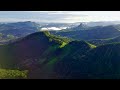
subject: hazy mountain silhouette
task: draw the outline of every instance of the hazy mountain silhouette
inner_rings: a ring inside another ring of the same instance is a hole
[[[81,25],[79,25],[79,26],[72,29],[65,30],[58,32],[59,31],[55,32],[56,31],[52,32],[52,33],[56,35],[66,36],[67,37],[79,40],[86,40],[99,39],[103,39],[112,38],[117,36],[120,35],[120,30],[119,32],[120,28],[120,25],[114,25],[106,26],[102,26],[88,27],[83,29],[85,30],[82,30],[80,29]],[[84,27],[83,24],[82,27]]]

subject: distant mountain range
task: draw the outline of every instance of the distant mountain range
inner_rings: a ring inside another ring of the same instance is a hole
[[[37,26],[39,25],[33,22],[27,21],[29,22],[22,22],[12,23],[4,24],[0,24],[0,33],[7,34],[11,34],[15,36],[22,36],[26,35],[30,33],[36,32],[37,30]]]
[[[80,24],[79,26],[69,29],[68,29],[61,31],[56,31],[50,32],[56,35],[64,36],[67,37],[79,40],[86,40],[97,39],[101,39],[112,38],[120,35],[120,30],[119,32],[120,28],[120,25],[116,25],[102,26],[89,27],[83,24]]]
[[[90,27],[100,26],[104,26],[115,25],[120,24],[120,21],[99,21],[97,22],[78,22],[73,24],[76,25],[80,25],[78,24],[82,23]]]
[[[39,28],[39,24],[29,21],[25,21],[27,22],[23,22],[9,23],[1,23],[0,26],[0,44],[4,44],[11,40],[23,37],[35,32],[38,32]]]

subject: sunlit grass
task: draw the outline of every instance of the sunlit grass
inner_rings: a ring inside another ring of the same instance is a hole
[[[4,69],[0,69],[0,79],[26,79],[27,77],[28,71],[26,70],[22,71],[18,70],[12,70]]]
[[[64,42],[60,45],[60,48],[62,48],[66,45],[68,44]]]

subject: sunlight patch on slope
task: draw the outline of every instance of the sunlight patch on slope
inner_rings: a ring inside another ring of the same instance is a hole
[[[62,48],[66,45],[68,44],[64,42],[60,45],[60,48]]]
[[[22,71],[18,70],[12,70],[4,69],[0,69],[0,79],[17,79],[22,78],[26,79],[27,77],[28,71],[26,70]]]
[[[92,44],[88,43],[87,44],[92,48],[96,48],[96,46]]]

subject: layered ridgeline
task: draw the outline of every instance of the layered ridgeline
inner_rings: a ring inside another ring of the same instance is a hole
[[[19,40],[9,44],[3,45],[0,46],[0,68],[9,69],[27,70],[29,71],[28,78],[63,78],[60,74],[55,71],[56,65],[59,61],[66,59],[69,60],[68,56],[69,57],[73,57],[73,55],[77,55],[75,57],[76,58],[81,57],[79,56],[86,54],[84,53],[93,48],[95,48],[95,46],[88,43],[84,41],[72,41],[69,39],[68,38],[51,35],[49,32],[45,31],[46,32],[40,32],[32,34]],[[70,61],[71,63],[71,60]]]
[[[80,40],[87,40],[100,39],[104,39],[113,38],[120,35],[120,30],[119,32],[120,28],[120,25],[116,25],[102,26],[88,27],[87,25],[81,24],[78,26],[73,28],[60,31],[52,31],[53,34],[57,35],[64,36],[75,39]]]
[[[120,43],[104,44],[106,45],[96,46],[91,44],[85,41],[74,41],[64,37],[56,36],[53,35],[46,31],[44,32],[40,32],[34,33],[9,44],[3,45],[0,46],[0,68],[6,70],[16,70],[21,71],[19,72],[24,74],[18,74],[25,78],[35,78],[48,79],[52,78],[59,79],[76,79],[99,78],[120,78],[120,74],[119,70],[120,62],[119,57],[120,59]]]
[[[116,37],[105,39],[101,39],[89,40],[88,41],[89,43],[99,46],[97,45],[102,45],[112,43],[120,42],[120,36],[116,36]]]

